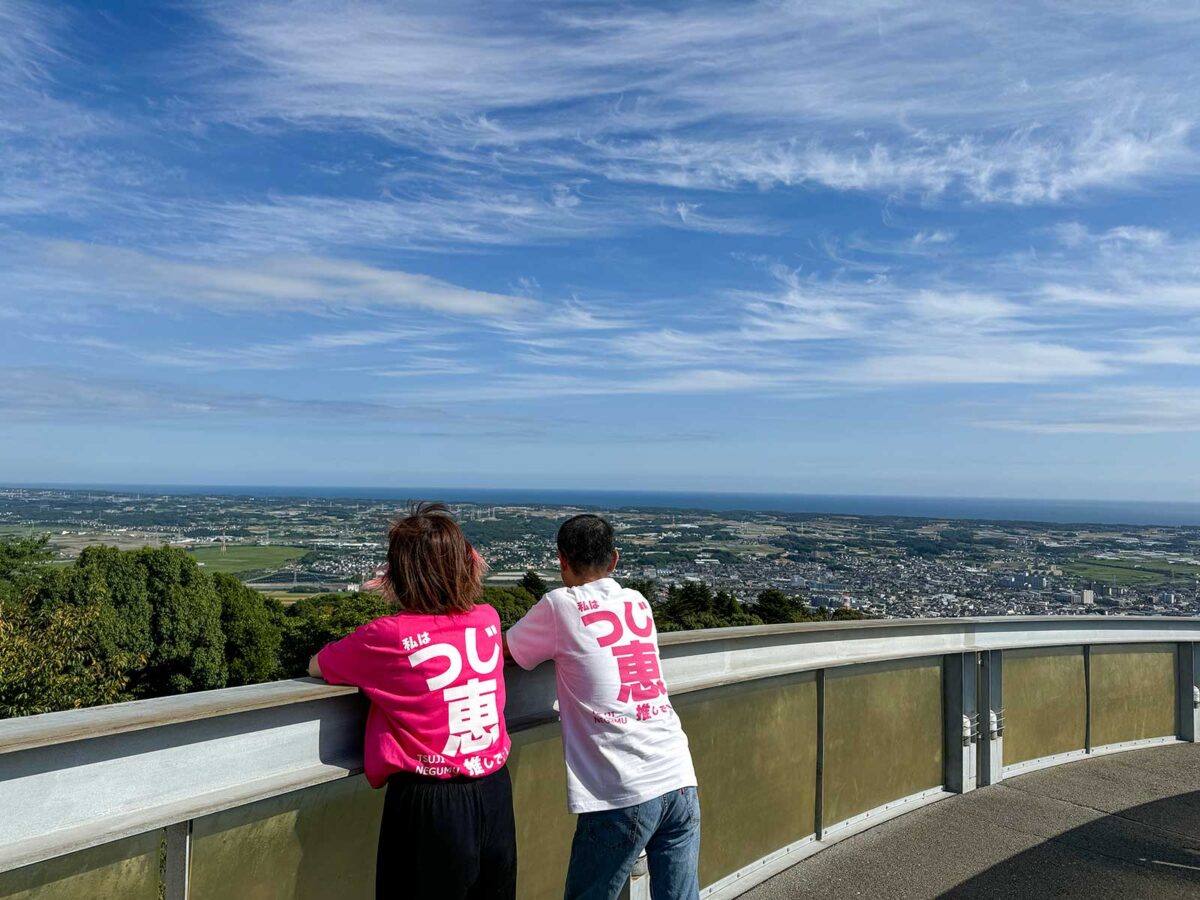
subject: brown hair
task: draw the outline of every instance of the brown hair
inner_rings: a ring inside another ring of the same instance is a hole
[[[407,612],[436,615],[459,614],[471,611],[482,590],[483,560],[470,544],[444,504],[421,501],[411,506],[408,515],[395,521],[390,527],[385,580],[389,602]]]

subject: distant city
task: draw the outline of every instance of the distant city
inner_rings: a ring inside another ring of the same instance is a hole
[[[1200,526],[1072,524],[807,512],[780,512],[557,505],[542,502],[494,504],[458,502],[451,507],[490,566],[489,583],[514,583],[529,569],[552,581],[557,574],[554,537],[559,522],[578,511],[606,514],[616,526],[622,558],[617,577],[652,579],[662,586],[701,581],[747,602],[769,587],[797,595],[815,607],[854,609],[880,617],[940,617],[1057,614],[1200,615]],[[102,543],[127,548],[167,544],[187,549],[207,571],[230,572],[257,590],[286,602],[314,593],[357,591],[383,561],[383,539],[388,521],[404,507],[395,499],[266,495],[0,488],[0,533],[49,533],[58,559],[68,562],[85,546]]]

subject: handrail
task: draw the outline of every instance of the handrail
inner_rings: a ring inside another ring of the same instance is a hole
[[[986,626],[1010,623],[1030,624],[1071,622],[1110,623],[1127,626],[1132,622],[1200,622],[1200,617],[1170,616],[1095,615],[1083,615],[944,617],[859,619],[743,626],[660,633],[659,642],[662,646],[684,643],[706,642],[740,636],[775,634],[797,634],[815,632],[870,630],[880,628],[909,628],[931,626],[939,626],[948,630],[960,629],[964,626],[981,625]]]
[[[0,721],[0,754],[168,725],[357,693],[357,687],[331,685],[314,678],[280,681],[61,711]]]
[[[733,682],[825,668],[957,652],[1087,643],[1200,640],[1200,617],[1090,616],[1057,616],[885,619],[731,627],[659,634],[659,641],[670,690],[677,695]],[[143,729],[357,693],[356,688],[326,684],[315,679],[301,678],[0,720],[0,754]],[[514,730],[554,718],[553,683],[545,674],[535,679],[509,665],[505,678],[520,682],[526,693],[511,689],[507,717]],[[699,672],[690,662],[695,645],[709,645],[708,650],[721,652],[721,667],[714,669],[711,655]],[[798,636],[819,637],[820,641],[794,640]],[[875,642],[887,640],[886,650]]]

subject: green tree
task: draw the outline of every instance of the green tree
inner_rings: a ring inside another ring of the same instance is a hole
[[[127,699],[122,662],[105,656],[99,649],[99,628],[102,617],[101,604],[94,603],[83,606],[65,605],[40,611],[14,610],[0,616],[0,719],[115,702]]]
[[[16,606],[24,607],[47,570],[46,563],[53,559],[53,552],[49,547],[48,536],[22,537],[7,535],[0,538],[0,618],[7,612],[11,615],[17,612]]]
[[[527,570],[517,585],[526,591],[535,598],[540,599],[549,589],[547,583],[534,570]]]
[[[721,591],[714,597],[714,611],[723,620],[723,626],[739,627],[764,624],[761,619],[743,606],[731,591]]]
[[[279,673],[282,632],[280,621],[282,611],[278,603],[270,601],[232,576],[224,573],[218,573],[213,576],[214,587],[221,606],[221,624],[225,639],[225,656],[228,673],[227,683],[231,686],[259,683],[277,678]]]
[[[147,582],[146,571],[138,551],[124,552],[115,547],[93,546],[84,549],[73,567],[60,571],[56,580],[47,584],[47,605],[55,601],[84,606],[93,602],[100,604],[100,630],[101,650],[108,658],[121,661],[126,668],[132,690],[140,696],[157,696],[161,686],[144,684],[144,671],[154,654],[154,628],[155,608]]]
[[[845,621],[862,620],[868,618],[864,613],[858,610],[843,608],[838,608],[833,611],[830,617],[831,621]]]
[[[34,601],[39,610],[52,610],[64,606],[80,607],[97,605],[99,653],[123,666],[133,696],[146,697],[223,687],[226,683],[225,639],[221,624],[221,606],[210,577],[201,571],[187,552],[167,547],[125,551],[101,546],[85,548],[75,565],[45,578]]]
[[[153,611],[151,634],[153,649],[145,672],[142,693],[152,696],[223,687],[226,682],[225,641],[221,623],[221,605],[210,578],[198,568],[194,559],[181,549],[164,547],[135,551],[137,562],[145,570],[147,594],[152,598]]]
[[[759,593],[755,603],[754,612],[764,624],[778,624],[795,622],[804,620],[804,609],[801,603],[794,597],[786,595],[783,591],[776,589],[768,589]]]
[[[679,617],[693,616],[714,612],[714,596],[712,590],[705,582],[687,582],[682,585],[672,585],[668,590],[666,602],[674,616]]]
[[[299,600],[285,609],[281,622],[282,636],[280,655],[281,674],[288,678],[306,674],[309,658],[329,642],[340,639],[368,621],[396,612],[377,593],[361,593],[316,595]]]
[[[502,628],[507,629],[520,620],[542,595],[535,595],[522,586],[508,587],[485,586],[480,602],[490,605],[497,611],[501,621]]]
[[[644,578],[629,578],[621,580],[622,586],[628,589],[634,590],[640,593],[653,604],[658,602],[659,596],[659,592],[657,583],[654,579]]]
[[[688,582],[682,585],[673,584],[668,589],[666,599],[659,604],[655,612],[656,626],[660,632],[728,627],[735,624],[753,624],[757,621],[750,616],[731,618],[737,604],[736,599],[729,595],[716,596],[707,584],[700,582]]]
[[[0,581],[14,582],[27,580],[37,574],[54,555],[49,545],[49,535],[22,537],[14,535],[0,536]]]

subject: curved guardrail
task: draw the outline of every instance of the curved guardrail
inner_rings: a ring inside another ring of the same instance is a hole
[[[929,802],[1025,771],[1098,753],[1196,737],[1200,720],[1200,618],[1011,617],[998,619],[888,620],[725,629],[660,636],[666,678],[692,744],[705,810],[700,873],[706,897],[731,897],[835,840]],[[359,776],[363,701],[354,690],[300,679],[0,722],[0,897],[8,898],[109,896],[157,898],[207,900],[261,896],[305,898],[371,896],[380,797]],[[550,665],[529,673],[509,668],[508,716],[515,743],[511,766],[517,804],[522,898],[560,897],[571,835]],[[631,890],[647,895],[637,878]]]

